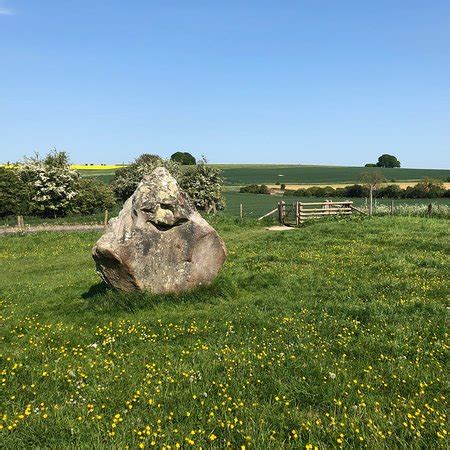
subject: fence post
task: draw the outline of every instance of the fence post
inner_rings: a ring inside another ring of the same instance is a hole
[[[394,215],[394,201],[392,198],[391,203],[390,210],[390,214],[391,216]]]
[[[103,224],[105,228],[106,228],[108,221],[108,210],[105,210],[104,215],[104,224]]]
[[[299,226],[299,202],[296,202],[295,207],[296,224],[296,226]]]
[[[428,206],[428,215],[431,216],[432,214],[432,204],[431,202]]]
[[[280,224],[283,224],[284,220],[284,202],[280,201],[282,202],[278,202],[278,220]]]
[[[373,188],[374,187],[370,186],[369,195],[369,215],[372,216],[373,212]]]
[[[20,214],[17,218],[17,225],[19,229],[23,229],[24,227],[24,222],[22,214],[21,216]]]
[[[242,221],[243,217],[243,205],[241,202],[240,207],[240,218]]]

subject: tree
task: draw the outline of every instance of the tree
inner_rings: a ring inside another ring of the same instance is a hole
[[[196,165],[196,160],[194,156],[187,152],[180,152],[178,151],[171,155],[170,159],[173,161],[178,163],[182,165]]]
[[[70,161],[67,152],[63,151],[57,151],[55,147],[52,151],[47,154],[43,161],[44,164],[48,167],[54,167],[64,169],[70,166]],[[36,156],[39,161],[39,156],[36,154]]]
[[[76,190],[77,192],[71,207],[72,212],[80,214],[94,214],[92,213],[103,211],[112,207],[115,203],[114,194],[110,186],[95,178],[80,178],[76,184]]]
[[[395,156],[387,154],[382,154],[378,159],[378,161],[376,165],[378,167],[389,168],[400,167],[400,162]]]
[[[267,185],[263,185],[253,184],[252,185],[244,186],[240,188],[239,192],[242,193],[264,194],[269,194],[269,190]]]
[[[407,198],[436,198],[444,196],[445,190],[443,182],[439,180],[434,180],[426,178],[414,186],[406,188],[404,195]]]
[[[368,189],[362,185],[360,184],[353,184],[355,185],[350,185],[345,187],[343,192],[340,193],[342,193],[344,197],[352,197],[359,198],[364,197],[368,195]]]
[[[369,163],[365,164],[366,169],[367,168],[372,167],[378,167],[377,164],[372,163]]]
[[[323,197],[325,194],[325,190],[323,187],[317,186],[312,186],[306,189],[307,196],[318,197]]]
[[[380,188],[377,193],[377,197],[384,198],[401,198],[403,191],[398,184],[390,184],[388,185]]]
[[[360,175],[360,180],[363,184],[369,191],[369,214],[372,215],[373,211],[373,192],[386,180],[381,173],[377,172],[365,172]]]
[[[17,167],[12,167],[8,168],[4,167],[0,167],[0,217],[12,215],[22,215],[28,213],[31,194],[29,186],[20,178]]]

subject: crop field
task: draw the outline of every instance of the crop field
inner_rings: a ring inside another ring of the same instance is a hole
[[[450,170],[442,169],[411,169],[397,168],[393,169],[352,167],[324,166],[276,165],[246,165],[233,164],[229,165],[212,165],[222,170],[226,185],[239,186],[253,184],[273,184],[277,182],[289,184],[298,184],[325,183],[329,184],[358,182],[359,177],[362,172],[373,171],[380,172],[389,181],[418,181],[426,177],[443,180],[447,180],[450,176]],[[115,169],[78,169],[83,176],[98,176],[107,182],[112,178]]]
[[[109,184],[113,177],[116,169],[77,169],[77,170],[83,178],[84,177],[95,177],[103,181],[104,183]]]
[[[250,221],[242,223],[221,217],[212,220],[228,247],[228,259],[220,276],[212,285],[181,296],[154,296],[147,294],[123,294],[106,289],[97,276],[89,251],[101,233],[46,233],[0,237],[2,324],[1,444],[3,448],[227,448],[251,449],[256,448],[448,448],[447,336],[449,251],[449,221],[429,218],[381,217],[318,223],[292,232],[268,232]]]
[[[441,179],[447,179],[450,175],[450,170],[430,169],[409,169],[397,168],[393,169],[377,168],[353,167],[323,166],[263,165],[215,165],[223,170],[225,180],[227,185],[272,184],[277,182],[289,184],[327,183],[331,184],[338,183],[351,183],[358,182],[361,173],[375,171],[380,173],[388,180],[402,181],[419,180],[425,177]]]

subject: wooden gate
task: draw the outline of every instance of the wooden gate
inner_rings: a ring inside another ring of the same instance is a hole
[[[291,204],[287,204],[283,201],[278,203],[278,207],[258,219],[260,220],[277,212],[278,214],[278,222],[282,224],[291,225],[298,225],[308,220],[334,216],[346,216],[351,215],[356,212],[362,214],[368,214],[363,211],[353,206],[353,202],[349,201],[335,202],[331,201],[307,203],[302,202],[298,202]],[[290,221],[296,221],[293,223]]]

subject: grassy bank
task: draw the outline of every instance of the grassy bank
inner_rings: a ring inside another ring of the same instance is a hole
[[[290,233],[268,232],[249,223],[239,227],[233,220],[221,218],[214,223],[227,243],[229,257],[215,285],[183,296],[156,297],[144,294],[126,295],[106,290],[97,277],[89,252],[100,233],[40,234],[0,238],[2,302],[3,412],[2,445],[6,448],[54,447],[103,448],[182,446],[268,448],[317,446],[321,448],[360,447],[444,448],[446,420],[446,304],[449,242],[447,221],[415,218],[384,218],[316,224]]]

